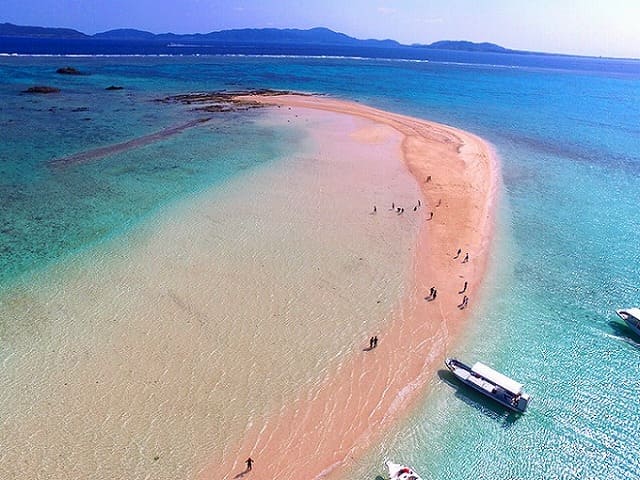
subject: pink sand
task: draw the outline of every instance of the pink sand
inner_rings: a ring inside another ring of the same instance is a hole
[[[366,118],[391,127],[403,135],[402,159],[421,187],[423,197],[420,211],[425,219],[420,230],[414,261],[414,272],[409,296],[403,301],[403,307],[379,335],[380,345],[373,351],[354,350],[350,359],[328,374],[322,385],[269,417],[264,423],[254,424],[240,445],[229,445],[223,458],[215,458],[200,474],[201,479],[235,478],[244,472],[244,461],[250,455],[255,461],[254,469],[246,476],[256,479],[336,478],[373,444],[381,439],[393,422],[406,415],[426,391],[426,386],[442,363],[445,352],[460,336],[468,311],[457,308],[463,298],[458,292],[466,280],[471,309],[477,298],[479,285],[485,273],[494,222],[493,206],[498,180],[498,165],[490,147],[481,139],[469,133],[444,125],[382,111],[355,103],[320,97],[288,95],[273,97],[254,97],[250,99],[272,105],[309,108]],[[429,302],[424,299],[433,285],[438,289],[437,300]],[[459,259],[453,259],[458,249],[463,250]],[[460,262],[468,251],[469,262]],[[428,220],[431,211],[434,219]]]

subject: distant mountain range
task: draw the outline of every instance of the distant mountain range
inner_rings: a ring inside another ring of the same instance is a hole
[[[0,23],[0,37],[42,38],[51,39],[96,39],[195,44],[221,44],[225,43],[246,44],[279,44],[369,47],[393,48],[398,47],[411,47],[446,50],[472,51],[502,53],[515,53],[517,52],[491,43],[477,43],[466,41],[440,41],[426,45],[404,45],[394,40],[359,39],[325,28],[314,28],[306,30],[265,28],[255,29],[237,29],[217,31],[204,34],[177,34],[169,33],[159,34],[133,29],[117,29],[90,35],[72,29],[25,26],[20,26],[8,23]]]

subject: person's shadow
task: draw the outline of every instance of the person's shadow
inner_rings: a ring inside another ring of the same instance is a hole
[[[242,478],[251,471],[248,467],[244,469],[245,470],[235,475],[233,478],[236,479]]]

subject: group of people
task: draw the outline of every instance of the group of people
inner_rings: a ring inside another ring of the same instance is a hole
[[[398,215],[403,214],[405,210],[404,207],[396,207],[395,202],[392,202],[391,209],[389,210],[394,211],[398,214]],[[413,211],[416,212],[421,206],[421,201],[419,198],[417,203],[418,204],[413,207]],[[373,214],[377,213],[377,206],[373,204],[372,214]],[[431,220],[432,219],[434,214],[433,211],[431,211],[427,220]],[[441,201],[440,200],[437,206],[439,206]]]
[[[437,297],[437,289],[431,286],[429,295],[424,299],[428,301],[434,301]],[[461,302],[457,307],[461,309],[467,308],[469,299],[467,295],[463,295],[463,298]],[[457,294],[463,294],[467,291],[468,283],[469,282],[465,281],[462,289]],[[469,260],[469,253],[467,252],[463,258],[462,263],[467,263]],[[462,249],[458,249],[456,255],[452,258],[458,259],[462,253]]]
[[[431,286],[429,295],[424,299],[428,301],[434,301],[437,297],[437,289]],[[463,309],[467,307],[469,299],[467,295],[463,295],[462,302],[458,306],[459,309]],[[461,294],[465,294],[469,282],[465,281],[462,290],[457,293]]]
[[[369,348],[370,350],[377,347],[378,341],[378,337],[376,336],[374,336],[370,338],[369,343]]]
[[[403,207],[397,207],[393,201],[390,210],[395,212],[399,215],[403,214],[405,210]],[[422,200],[418,199],[417,204],[412,208],[415,213],[421,206],[421,201]],[[434,216],[434,212],[430,210],[428,219],[428,221],[432,220]],[[373,204],[372,214],[377,214],[377,206]],[[440,207],[442,200],[440,199],[435,207]],[[465,264],[468,260],[468,253],[463,262]],[[461,250],[458,250],[458,256],[461,252]],[[428,177],[429,182],[431,177]],[[456,258],[458,257],[453,257]]]
[[[469,260],[469,253],[467,252],[464,257],[462,261],[462,263],[467,263]],[[458,259],[462,251],[462,249],[458,249],[457,253],[456,254],[453,258],[456,259]]]

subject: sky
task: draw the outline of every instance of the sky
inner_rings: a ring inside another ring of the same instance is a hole
[[[426,44],[441,40],[464,40],[495,43],[513,49],[584,55],[635,58],[640,58],[640,0],[334,0],[0,0],[0,23],[9,22],[14,24],[72,28],[90,34],[117,28],[134,28],[157,33],[206,33],[225,29],[274,27],[304,29],[321,26],[358,38],[393,39],[405,44],[419,43]]]

